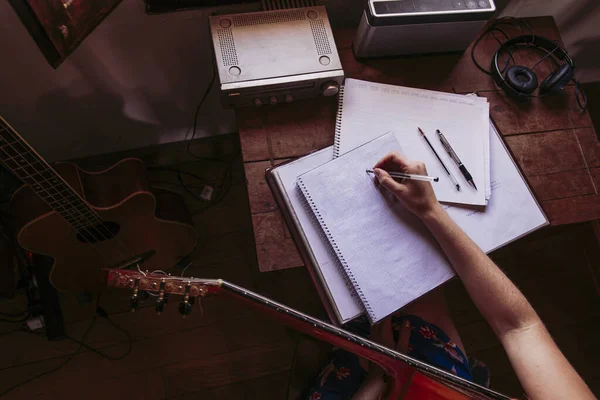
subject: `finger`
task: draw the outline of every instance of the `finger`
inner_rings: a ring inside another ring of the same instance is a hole
[[[381,160],[377,162],[374,168],[377,168],[396,171],[401,172],[405,171],[408,166],[410,161],[403,156],[397,152],[392,152],[384,156]]]
[[[389,191],[396,195],[398,195],[404,192],[406,188],[405,188],[404,184],[402,184],[393,179],[387,172],[381,169],[377,168],[374,171],[377,178],[382,186]]]

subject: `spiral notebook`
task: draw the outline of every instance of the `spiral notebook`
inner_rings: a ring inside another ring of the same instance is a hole
[[[402,151],[394,135],[390,133],[375,139],[349,152],[298,177],[297,183],[313,214],[338,258],[340,264],[365,308],[372,323],[376,323],[454,276],[454,272],[437,242],[418,218],[391,198],[388,193],[375,187],[373,177],[364,172],[391,150]]]
[[[490,154],[489,143],[489,104],[485,98],[481,98],[377,83],[347,78],[339,98],[338,113],[334,143],[334,157],[345,153],[384,133],[393,131],[403,148],[411,157],[425,162],[431,175],[440,176],[440,184],[435,187],[436,195],[440,201],[461,204],[485,206],[491,193],[489,171]],[[476,190],[468,186],[457,166],[447,154],[435,134],[437,128],[442,131],[469,171],[480,190]],[[457,178],[462,187],[459,192],[445,173],[441,165],[416,128],[421,127],[428,137],[430,142],[444,162]]]
[[[301,256],[309,272],[324,306],[331,320],[337,324],[343,324],[364,313],[364,308],[353,289],[325,235],[309,207],[296,182],[298,176],[327,162],[333,158],[333,145],[301,158],[279,165],[268,170],[266,174],[267,181],[272,190]]]

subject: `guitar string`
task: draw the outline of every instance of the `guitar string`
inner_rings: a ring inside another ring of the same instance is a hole
[[[35,185],[30,185],[35,190],[46,192],[41,198],[45,199],[44,195],[52,199],[46,202],[54,209],[61,208],[58,212],[66,213],[69,218],[76,219],[73,221],[66,220],[71,227],[78,231],[84,230],[88,230],[92,225],[86,227],[85,223],[96,223],[102,220],[94,221],[90,221],[90,215],[95,218],[99,216],[92,214],[88,208],[82,212],[77,206],[79,205],[71,201],[68,196],[63,194],[64,190],[57,190],[59,184],[70,192],[70,196],[73,196],[73,189],[65,182],[61,182],[57,175],[53,170],[49,169],[51,178],[47,178],[39,181],[34,175],[44,176],[43,171],[38,170],[33,164],[40,164],[44,166],[38,159],[32,163],[28,161],[23,152],[17,149],[12,145],[19,142],[17,141],[13,143],[9,142],[0,148],[8,157],[6,161],[13,161],[19,166],[14,168],[9,167],[20,177],[20,173],[16,170],[23,170],[27,173],[26,167],[30,167],[35,173],[29,173],[29,178],[35,182]],[[44,182],[51,181],[58,182],[58,185],[55,184],[49,188],[44,188]],[[15,157],[3,149],[8,146],[16,153]],[[56,195],[49,192],[50,188],[56,191]],[[23,161],[16,160],[19,156]],[[75,215],[73,211],[77,212],[79,216]],[[34,159],[36,155],[30,154]],[[75,201],[80,200],[75,196]],[[57,194],[62,198],[56,198]],[[73,208],[66,208],[71,205]],[[97,238],[92,233],[92,237]],[[22,179],[26,181],[27,177]],[[59,205],[53,204],[49,203],[56,203]]]
[[[76,193],[72,187],[45,162],[41,157],[37,157],[35,153],[30,151],[27,147],[19,143],[19,138],[27,145],[26,141],[13,133],[6,125],[1,132],[7,131],[16,143],[23,147],[28,154],[32,156],[35,162],[47,167],[56,182],[57,181],[73,194],[75,194],[75,201],[81,203],[85,209],[83,214],[77,207],[77,205],[67,200],[67,204],[73,206],[74,208],[84,220],[89,218],[84,212],[89,212],[98,222],[86,228],[85,223],[77,222],[79,226],[74,226],[70,221],[66,220],[77,232],[83,228],[87,233],[94,232],[89,229],[92,229],[101,235],[104,240],[108,240],[112,238],[125,250],[125,257],[128,252],[131,257],[136,254],[130,249],[102,223],[104,222],[97,212],[81,197]],[[27,162],[29,166],[35,170],[37,175],[44,176],[20,153],[23,153],[13,147],[12,144],[7,142],[12,149]],[[108,236],[103,232],[99,228],[105,230]],[[97,240],[97,237],[91,233],[93,238]],[[40,182],[35,181],[39,186]],[[85,240],[90,244],[95,244]],[[36,179],[32,177],[33,181]],[[6,151],[5,153],[10,156]]]
[[[75,199],[83,205],[87,211],[91,213],[100,223],[95,226],[83,227],[86,232],[91,234],[94,239],[98,239],[89,228],[94,230],[101,235],[105,240],[114,239],[119,246],[125,251],[125,258],[128,252],[131,257],[135,256],[135,253],[116,235],[111,232],[103,223],[104,222],[98,213],[80,196],[70,186],[59,174],[55,172],[41,156],[37,157],[35,153],[28,150],[26,146],[21,145],[34,159],[39,158],[36,162],[46,167],[59,183],[72,191],[75,195]],[[14,140],[15,138],[15,143],[19,143],[19,138],[26,144],[28,143],[17,134],[12,132],[12,130],[1,120],[4,129],[0,132],[7,131]],[[84,237],[84,240],[102,254],[98,248],[96,243],[92,243]],[[22,158],[35,170],[38,175],[42,176],[42,174],[21,155]],[[87,217],[74,205],[76,211],[85,219]],[[9,146],[18,154],[20,153],[9,142]],[[75,227],[70,223],[69,223],[76,231],[80,230],[82,227]],[[100,230],[96,227],[99,227],[108,233],[108,237]],[[67,201],[68,204],[73,206],[73,202]],[[109,268],[112,264],[112,262],[107,262]]]
[[[24,169],[15,158],[20,156],[25,162],[25,163],[35,171],[35,175],[43,176],[41,172],[26,159],[13,145],[15,143],[19,143],[18,138],[14,136],[12,132],[5,127],[0,132],[6,131],[16,141],[11,143],[5,139],[6,145],[0,146],[0,150],[7,155],[9,160],[14,160],[15,163],[20,166],[16,168]],[[98,237],[88,228],[93,228],[93,226],[87,227],[79,222],[77,227],[67,219],[67,223],[76,231],[80,231],[82,230],[89,234],[93,239],[98,240]],[[78,194],[55,172],[50,168],[51,174],[56,175],[59,184],[65,185],[72,190],[72,193],[76,193],[75,199],[81,201],[85,207],[87,205],[83,199],[78,198]],[[80,236],[89,244],[106,260],[106,255],[97,247],[97,243],[93,243],[83,235]],[[73,207],[73,208],[84,220],[87,218],[77,207],[77,205],[68,200],[66,196],[63,196],[67,204]],[[88,206],[87,210],[91,211],[92,215],[102,222],[102,220],[98,214]],[[3,149],[8,146],[18,155],[16,156],[11,156],[8,152]],[[77,218],[72,212],[66,209],[63,204],[63,208],[67,214],[71,217]],[[102,232],[97,229],[94,229],[100,234],[104,240],[108,240],[110,238],[105,236]],[[32,176],[30,176],[41,189],[42,186],[38,180]],[[121,241],[118,242],[133,256],[134,254],[131,250],[127,249]],[[52,202],[59,202],[53,195],[48,193],[49,197],[52,197]],[[45,164],[39,161],[35,161],[43,165]],[[35,159],[35,154],[30,153],[33,157]],[[15,171],[15,172],[20,178],[20,174]],[[7,165],[10,169],[14,171],[14,169]],[[59,215],[64,217],[59,211]],[[113,235],[111,231],[109,235]],[[51,205],[52,208],[56,207]],[[112,264],[110,261],[108,264]],[[101,223],[100,225],[104,227]],[[26,146],[25,149],[27,151]]]
[[[62,205],[63,212],[67,214],[71,218],[78,218],[70,211],[65,206],[65,202],[67,203],[66,205],[72,205],[74,204],[67,200],[63,200]],[[106,255],[99,250],[85,235],[80,236],[97,251],[101,255],[103,259],[106,259]],[[76,227],[70,222],[66,220],[71,227],[77,231],[84,230],[88,233],[95,239],[98,239],[93,233],[89,232],[84,226]],[[3,149],[9,145],[15,152],[16,150],[10,143],[0,147],[0,150],[7,155],[9,160],[14,160],[15,157],[11,157],[9,153]],[[46,201],[54,210],[57,207],[48,203],[54,202],[61,203],[60,201],[55,198],[51,193],[46,196],[53,198],[51,201]],[[31,177],[34,182],[39,185],[39,182],[35,178]],[[40,174],[35,167],[31,166],[36,172],[36,174]],[[8,167],[13,170],[17,168],[12,168],[5,162]],[[61,217],[66,218],[59,212],[58,212]],[[20,177],[19,173],[15,172],[19,177]],[[15,160],[16,164],[18,162]]]

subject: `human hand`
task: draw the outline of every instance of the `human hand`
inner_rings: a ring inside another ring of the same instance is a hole
[[[417,161],[408,160],[397,152],[391,152],[382,158],[374,167],[374,172],[380,184],[402,202],[403,205],[413,213],[421,218],[439,207],[439,203],[436,197],[430,182],[426,182],[406,179],[401,183],[393,179],[386,171],[409,173],[414,174],[427,175],[427,170],[424,163]]]

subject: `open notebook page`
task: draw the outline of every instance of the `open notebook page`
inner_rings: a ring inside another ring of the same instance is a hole
[[[282,165],[274,170],[282,183],[289,201],[292,205],[290,212],[294,213],[300,226],[300,234],[304,236],[310,247],[308,251],[312,252],[313,257],[316,262],[314,266],[322,276],[328,291],[342,322],[355,318],[364,312],[362,304],[354,293],[353,289],[337,259],[313,215],[311,210],[306,206],[306,202],[296,182],[298,176],[310,170],[331,160],[333,156],[333,147],[329,147],[287,164]]]
[[[391,131],[395,133],[405,152],[412,159],[418,159],[427,163],[429,174],[441,177],[435,188],[436,195],[440,201],[474,205],[486,205],[485,189],[487,185],[484,150],[484,135],[488,135],[489,104],[473,97],[452,95],[448,96],[429,91],[374,83],[352,79],[345,80],[340,134],[336,144],[340,155],[374,138]],[[474,189],[468,185],[458,168],[444,150],[435,133],[436,129],[440,129],[446,137],[471,174],[479,190]],[[430,149],[418,132],[417,127],[421,127],[438,154],[457,179],[461,186],[461,190],[457,191]]]
[[[364,172],[391,150],[401,150],[394,134],[386,134],[298,177],[298,184],[338,257],[368,313],[370,320],[375,323],[454,276],[453,271],[438,244],[421,221],[396,201],[391,201],[390,194],[377,188],[372,177]]]

